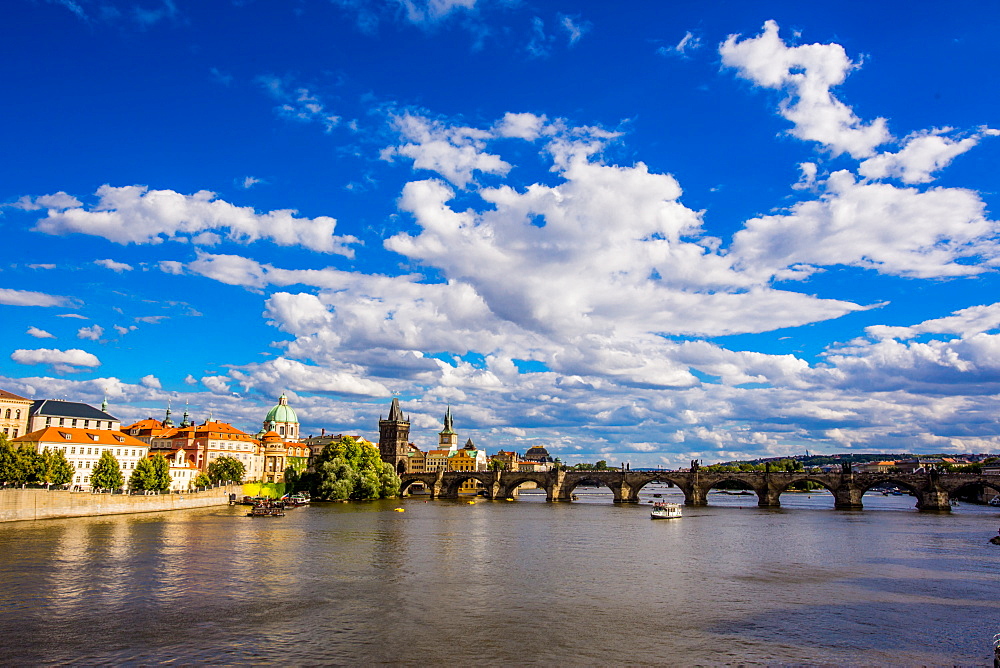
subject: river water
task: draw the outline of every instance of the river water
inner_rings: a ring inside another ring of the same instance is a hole
[[[990,665],[992,660],[991,637],[1000,631],[1000,548],[987,543],[1000,525],[997,509],[962,504],[949,515],[916,513],[913,498],[865,495],[866,511],[835,512],[830,494],[782,495],[782,509],[757,509],[754,498],[711,494],[709,507],[685,508],[683,519],[650,521],[648,505],[614,506],[608,493],[579,488],[577,503],[546,503],[543,496],[524,493],[514,502],[429,501],[422,497],[358,504],[319,504],[289,511],[284,518],[248,518],[240,507],[0,525],[0,647],[3,664],[74,663],[282,664],[299,665],[396,663],[433,665],[798,664]],[[655,492],[680,501],[679,491],[645,488],[644,502]]]

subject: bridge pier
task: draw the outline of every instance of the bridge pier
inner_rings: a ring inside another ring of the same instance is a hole
[[[758,507],[769,508],[778,508],[781,506],[780,501],[780,493],[773,487],[769,483],[762,489],[756,490],[758,498]]]
[[[948,492],[938,487],[934,487],[919,492],[917,507],[921,512],[951,512],[950,496]]]
[[[685,497],[685,505],[690,506],[707,506],[708,504],[706,491],[702,489],[698,484],[689,484],[680,488],[683,490]]]
[[[834,490],[835,502],[834,507],[838,510],[863,510],[863,505],[862,500],[863,490],[848,482],[844,482],[841,486]]]

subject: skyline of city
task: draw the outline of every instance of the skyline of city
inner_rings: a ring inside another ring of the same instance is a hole
[[[971,453],[1000,451],[1000,303],[996,302],[1000,230],[994,216],[1000,148],[995,111],[1000,93],[985,85],[998,62],[992,38],[1000,18],[964,4],[933,20],[915,4],[905,12],[853,2],[832,9],[779,1],[762,6],[620,7],[549,0],[528,5],[482,0],[218,5],[151,0],[18,0],[6,8],[3,71],[13,92],[2,134],[10,155],[19,156],[0,193],[0,228],[14,251],[0,274],[0,310],[8,336],[0,357],[0,387],[24,396],[109,404],[124,423],[161,415],[167,405],[248,428],[285,392],[308,434],[329,428],[368,435],[394,395],[413,422],[414,443],[429,450],[448,405],[465,434],[493,451],[544,447],[568,464],[600,460],[676,468],[692,460],[719,461],[837,452]]]

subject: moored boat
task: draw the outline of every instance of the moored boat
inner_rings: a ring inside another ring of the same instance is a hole
[[[682,508],[681,504],[662,502],[656,502],[651,510],[651,519],[667,519],[680,518],[682,515]]]

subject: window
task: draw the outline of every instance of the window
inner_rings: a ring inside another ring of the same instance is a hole
[[[116,434],[115,436],[116,440],[121,441],[119,442],[124,442],[124,436],[118,435]]]
[[[5,436],[9,435],[9,429],[5,427],[4,430],[4,434]]]
[[[47,427],[51,425],[51,417],[46,417],[45,419],[45,423],[46,427]]]
[[[89,455],[93,453],[91,453],[91,448],[87,448],[87,453],[85,453]]]
[[[72,439],[72,435],[68,433],[59,431],[59,433],[63,438],[67,440],[71,440]]]
[[[5,413],[5,417],[6,419],[10,419],[12,414],[12,412],[10,408],[7,408]]]
[[[89,420],[84,420],[83,425],[84,428],[89,428]]]
[[[16,427],[13,432],[13,437],[15,437],[15,439],[18,435],[18,430]]]
[[[72,446],[70,454],[76,454],[76,448]]]
[[[94,441],[98,441],[99,440],[99,436],[96,434],[90,433],[86,434]]]
[[[16,419],[20,419],[21,417],[21,411],[19,408],[16,412]]]
[[[77,419],[72,419],[71,421],[71,425],[72,427],[76,427],[77,425]]]
[[[116,449],[116,456],[121,456],[121,449]]]
[[[59,426],[64,426],[64,418],[59,418]]]

